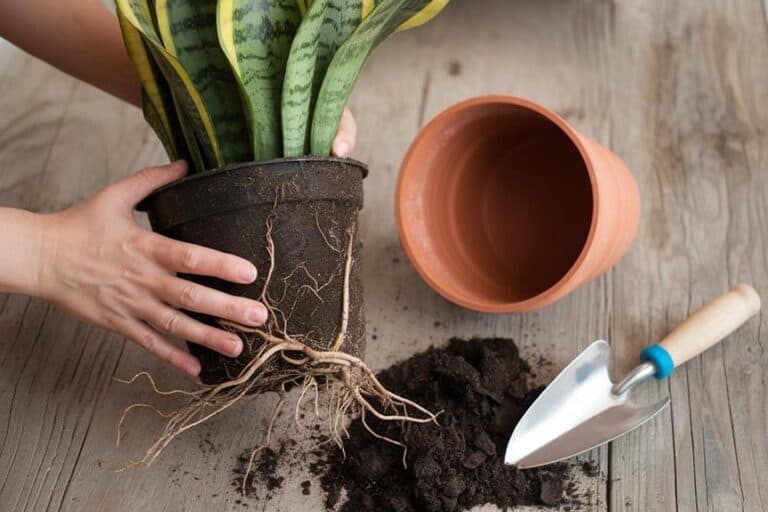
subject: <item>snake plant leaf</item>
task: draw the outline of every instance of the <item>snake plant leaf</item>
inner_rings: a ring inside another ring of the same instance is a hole
[[[281,117],[283,134],[283,152],[285,157],[295,157],[305,155],[308,139],[308,125],[311,112],[311,103],[320,39],[330,0],[316,0],[306,13],[293,41],[287,61],[283,89]]]
[[[125,18],[119,10],[118,18],[128,54],[136,69],[142,88],[142,101],[144,114],[147,121],[157,134],[167,151],[169,157],[172,161],[180,158],[183,153],[184,141],[178,138],[178,132],[174,130],[178,123],[175,110],[169,108],[172,104],[172,95],[164,78],[150,56],[140,34]]]
[[[156,10],[155,5],[156,7],[156,0],[145,0],[149,10],[149,15],[151,19],[156,32],[159,33],[159,28],[157,23]]]
[[[301,11],[295,0],[219,0],[217,18],[219,41],[235,73],[239,77],[247,106],[252,130],[254,155],[258,161],[282,156],[281,101],[285,69],[292,41],[301,21]]]
[[[189,76],[201,98],[211,119],[223,160],[225,164],[252,160],[251,140],[244,136],[248,130],[240,96],[239,86],[227,59],[219,45],[216,21],[216,0],[156,0],[156,14],[160,37],[166,50],[180,62]]]
[[[360,0],[361,4],[362,12],[362,17],[363,19],[367,17],[381,0]]]
[[[205,170],[209,168],[206,164],[192,123],[187,116],[185,111],[174,96],[173,103],[177,112],[179,112],[180,129],[187,143],[187,156],[185,157],[194,170],[198,172]]]
[[[307,12],[311,6],[312,2],[312,0],[296,0],[296,3],[299,9],[302,16],[305,16]]]
[[[414,16],[398,27],[397,32],[403,31],[423,25],[435,17],[446,7],[450,0],[433,0]]]
[[[345,106],[352,89],[364,65],[374,48],[404,23],[418,14],[431,3],[430,0],[381,0],[348,39],[341,46],[329,66],[320,89],[312,121],[311,144],[312,155],[325,156],[330,154],[333,141]]]
[[[342,43],[348,38],[361,22],[363,10],[362,0],[315,0],[302,21],[292,45],[287,65],[283,90],[282,117],[284,156],[289,157],[302,156],[310,151],[310,138],[311,116],[322,81],[333,56]]]
[[[180,157],[172,139],[168,125],[165,124],[160,113],[159,113],[150,99],[146,90],[142,87],[141,95],[143,112],[146,121],[152,127],[162,144],[171,161],[175,161]]]
[[[200,96],[187,72],[179,61],[164,48],[161,40],[155,29],[150,8],[146,0],[116,0],[117,7],[126,20],[140,33],[149,50],[151,55],[168,83],[176,104],[181,107],[194,132],[197,142],[200,146],[205,160],[205,167],[194,169],[199,171],[222,166],[224,163],[211,119]],[[195,144],[187,138],[187,144],[192,148]]]
[[[426,23],[436,16],[446,7],[450,0],[431,0],[422,10],[417,13],[410,19],[404,22],[395,32],[399,32],[420,26]],[[370,13],[382,0],[355,0],[362,3],[362,14],[363,18],[367,17]]]

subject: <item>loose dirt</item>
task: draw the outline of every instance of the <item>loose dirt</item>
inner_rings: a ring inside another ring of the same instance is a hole
[[[309,470],[320,480],[327,508],[340,511],[448,512],[466,510],[480,504],[493,504],[501,508],[522,505],[556,506],[576,510],[583,503],[571,478],[572,468],[565,463],[529,470],[519,470],[503,465],[503,455],[507,440],[517,422],[542,389],[531,384],[531,367],[522,359],[514,342],[509,339],[452,339],[446,348],[432,348],[382,372],[378,376],[383,384],[396,393],[414,400],[434,411],[443,411],[439,418],[439,425],[384,422],[368,417],[367,422],[374,431],[389,438],[401,440],[408,448],[404,458],[402,448],[373,437],[357,418],[348,426],[350,437],[345,443],[345,456],[333,445],[313,453]],[[254,477],[256,485],[274,486],[274,475],[259,470]],[[306,471],[306,457],[290,457],[290,471]],[[586,463],[579,469],[587,476],[597,475],[599,469],[595,464]],[[259,469],[271,467],[272,455],[263,454]],[[311,487],[303,484],[306,495]]]

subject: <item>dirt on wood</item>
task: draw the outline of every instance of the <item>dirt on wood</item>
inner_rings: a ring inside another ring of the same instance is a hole
[[[347,497],[341,511],[381,511],[412,512],[421,511],[450,512],[490,503],[503,508],[518,505],[574,505],[575,485],[570,482],[568,465],[558,464],[531,470],[517,470],[503,464],[503,455],[508,438],[520,418],[542,389],[529,384],[530,367],[521,358],[513,341],[508,339],[476,339],[468,341],[453,339],[445,349],[433,349],[413,357],[381,373],[381,382],[398,393],[411,398],[436,411],[444,411],[439,417],[439,424],[409,425],[404,429],[398,424],[368,420],[373,430],[395,439],[403,439],[407,447],[405,458],[408,468],[403,468],[403,450],[373,437],[366,432],[359,420],[350,425],[350,437],[345,446],[346,458],[336,452],[322,479],[329,509],[334,506],[345,488]]]
[[[514,342],[509,339],[475,339],[468,341],[452,339],[446,348],[434,348],[410,358],[378,374],[383,384],[398,394],[415,400],[434,411],[440,411],[439,426],[430,423],[403,425],[367,417],[367,423],[377,433],[403,442],[408,448],[404,458],[402,448],[373,437],[358,418],[351,422],[344,454],[333,446],[296,457],[289,449],[280,464],[290,472],[307,472],[307,457],[313,459],[308,470],[321,481],[327,509],[343,511],[448,512],[466,510],[480,504],[494,504],[502,509],[518,505],[542,505],[577,510],[583,502],[571,480],[572,468],[567,464],[557,464],[530,470],[517,470],[502,463],[507,440],[517,422],[542,389],[531,384],[531,367],[522,359]],[[274,484],[274,474],[257,471],[253,484],[255,488]],[[595,465],[581,467],[583,473],[593,475],[600,469]],[[264,453],[258,467],[272,458]]]

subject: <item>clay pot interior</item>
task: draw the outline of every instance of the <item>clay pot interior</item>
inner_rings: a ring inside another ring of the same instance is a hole
[[[419,268],[428,282],[439,282],[444,295],[474,309],[493,310],[500,304],[525,301],[545,292],[566,276],[577,261],[587,242],[593,218],[594,199],[589,170],[577,146],[563,129],[544,115],[527,108],[506,102],[492,103],[485,102],[442,114],[423,132],[407,160],[407,167],[420,170],[401,175],[399,210],[404,243],[419,253]],[[420,200],[418,207],[423,218],[408,220],[408,210]]]

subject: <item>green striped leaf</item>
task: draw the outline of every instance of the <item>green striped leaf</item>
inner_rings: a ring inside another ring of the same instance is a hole
[[[362,19],[362,0],[315,0],[301,24],[292,45],[287,65],[283,90],[282,113],[284,156],[293,157],[307,154],[310,150],[310,138],[311,116],[323,78],[334,54],[340,46],[358,26]]]
[[[156,0],[156,14],[160,37],[166,50],[180,62],[191,79],[204,104],[213,124],[222,158],[225,164],[252,160],[251,142],[246,136],[248,129],[241,102],[239,87],[228,61],[219,44],[216,21],[216,0]]]
[[[148,94],[144,88],[142,88],[142,107],[145,119],[155,132],[160,140],[171,161],[175,161],[180,157],[171,135],[169,126],[165,124],[164,120],[150,99]]]
[[[306,13],[293,41],[287,62],[283,88],[281,117],[283,138],[283,153],[285,157],[295,157],[304,155],[307,150],[309,117],[310,117],[314,78],[317,71],[318,52],[321,34],[330,0],[316,0]]]
[[[280,107],[285,69],[292,41],[301,20],[301,12],[295,0],[219,0],[217,17],[219,41],[235,73],[239,77],[248,109],[253,138],[254,157],[258,160],[280,157],[283,153]]]
[[[450,0],[432,0],[424,8],[411,18],[397,28],[397,32],[406,30],[420,26],[426,23],[436,16],[446,7]]]
[[[421,12],[431,2],[427,0],[381,0],[348,39],[344,42],[335,55],[327,71],[320,89],[312,121],[311,142],[311,153],[318,156],[325,156],[330,154],[333,141],[345,106],[352,89],[364,65],[374,48],[390,35],[400,26]]]
[[[149,10],[149,14],[152,21],[153,26],[156,32],[159,33],[159,30],[157,22],[156,11],[156,0],[146,0],[146,3]]]
[[[180,129],[186,141],[187,153],[186,159],[191,167],[197,171],[200,172],[209,168],[206,164],[197,137],[193,128],[193,124],[189,119],[185,111],[174,96],[173,103],[175,108],[179,113]]]
[[[173,128],[179,125],[176,112],[168,107],[172,105],[172,99],[170,90],[161,73],[154,63],[147,50],[140,33],[125,18],[118,10],[118,18],[128,54],[136,69],[142,88],[142,100],[145,117],[150,125],[154,129],[167,151],[169,157],[172,161],[180,158],[183,153],[184,140],[178,138],[178,133]]]
[[[180,62],[163,47],[162,42],[155,29],[150,8],[146,0],[116,0],[117,6],[122,16],[140,33],[153,59],[162,73],[170,88],[176,105],[180,107],[178,114],[181,120],[183,109],[184,118],[188,120],[196,140],[202,151],[205,162],[203,167],[194,169],[199,171],[214,168],[221,167],[224,162],[219,147],[212,121],[205,108],[204,104],[191,79]],[[190,148],[195,145],[189,138],[185,137]]]
[[[450,0],[431,0],[424,8],[397,28],[396,32],[399,32],[420,26],[426,23],[436,16],[446,7]],[[363,18],[367,17],[370,13],[382,0],[351,0],[357,3],[362,2],[362,10]]]
[[[312,2],[312,0],[296,0],[296,3],[302,16],[305,16],[307,12],[311,6]]]

